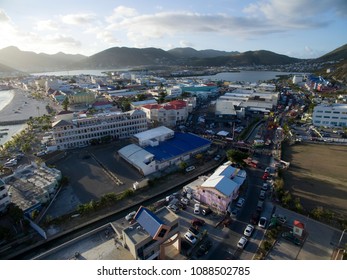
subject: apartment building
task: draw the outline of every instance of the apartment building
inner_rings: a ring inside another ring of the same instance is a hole
[[[72,120],[73,121],[60,120],[52,124],[53,140],[54,144],[47,149],[52,150],[63,150],[67,149],[87,146],[94,141],[99,141],[106,138],[115,139],[127,138],[137,133],[147,130],[147,125],[146,114],[140,110],[133,110],[126,112],[116,112],[102,113],[90,116],[84,115],[82,114]]]
[[[6,210],[8,206],[11,202],[11,200],[8,194],[8,192],[5,183],[0,178],[0,213],[4,213]]]
[[[161,259],[159,260],[167,259],[168,251],[172,251],[172,248],[175,248],[177,254],[179,254],[181,246],[180,242],[179,217],[166,207],[161,208],[154,213],[148,209],[141,206],[138,210],[133,220],[136,222],[123,230],[122,233],[123,246],[127,248],[136,260],[148,260]]]
[[[347,127],[347,104],[339,104],[333,103],[335,104],[322,104],[318,105],[314,108],[313,115],[312,119],[313,125],[317,126],[340,127]]]
[[[180,123],[184,123],[188,116],[189,112],[187,102],[182,100],[175,100],[170,102],[162,104],[148,104],[140,107],[141,110],[146,113],[147,119],[151,122],[158,123],[159,125],[163,125],[169,127],[173,127]]]

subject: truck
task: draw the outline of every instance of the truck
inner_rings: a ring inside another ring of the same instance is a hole
[[[133,183],[133,190],[135,191],[137,190],[145,187],[148,186],[149,179],[147,178],[144,179],[140,181],[137,181]]]

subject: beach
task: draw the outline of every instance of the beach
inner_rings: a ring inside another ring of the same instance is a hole
[[[26,127],[26,121],[31,117],[36,117],[41,116],[47,113],[46,106],[48,101],[37,100],[31,97],[30,98],[30,93],[20,89],[15,89],[7,91],[1,91],[0,118],[0,131],[3,135],[0,138],[0,143],[1,145],[5,143],[12,138],[13,135],[19,132]]]

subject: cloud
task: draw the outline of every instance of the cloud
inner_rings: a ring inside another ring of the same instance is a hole
[[[36,25],[35,29],[40,30],[38,31],[49,30],[58,30],[59,28],[59,26],[57,22],[52,20],[41,20],[37,22]]]
[[[7,23],[5,22],[10,22],[10,19],[7,15],[3,10],[0,10],[0,23],[5,23],[3,22]]]
[[[134,17],[138,15],[138,13],[135,9],[123,6],[118,6],[118,7],[114,9],[111,16],[106,17],[106,21],[110,23],[126,18],[129,18]]]
[[[182,40],[179,42],[179,45],[182,47],[192,47],[195,45],[193,43],[188,41]]]
[[[71,25],[79,25],[92,24],[96,19],[96,15],[92,14],[68,14],[70,15],[61,16],[61,19],[63,23]]]
[[[318,1],[314,0],[292,0],[288,1],[278,0],[260,0],[246,6],[243,10],[245,14],[254,18],[260,18],[278,25],[284,29],[287,28],[294,28],[301,29],[321,27],[331,23],[327,16],[332,13],[336,15],[347,15],[347,1],[343,0],[322,0]]]

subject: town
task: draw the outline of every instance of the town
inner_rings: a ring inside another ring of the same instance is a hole
[[[145,70],[130,71],[112,71],[99,75],[30,76],[3,80],[4,89],[16,90],[14,100],[21,106],[12,109],[0,120],[2,128],[14,124],[24,124],[23,130],[1,146],[0,210],[2,214],[0,224],[0,258],[5,259],[126,259],[130,260],[169,259],[343,259],[346,248],[346,196],[343,157],[347,150],[347,97],[344,84],[338,84],[313,74],[295,74],[266,81],[240,82],[207,79],[178,72],[170,76],[155,75]],[[334,162],[330,168],[320,163],[314,171],[326,177],[325,171],[337,176],[334,180],[316,177],[312,187],[300,174],[300,167],[308,169],[312,165],[300,166],[295,155],[295,149],[316,150],[314,159],[301,159],[321,162],[326,160],[322,153],[334,153]],[[34,100],[41,103],[37,107],[37,114],[27,115],[24,110]],[[335,199],[334,187],[340,191],[339,199]]]

